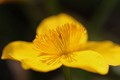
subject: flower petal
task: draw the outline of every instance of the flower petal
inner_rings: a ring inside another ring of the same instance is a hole
[[[40,24],[37,29],[37,34],[40,34],[48,31],[52,29],[56,29],[58,27],[63,25],[67,23],[68,24],[75,24],[79,27],[83,27],[84,26],[72,17],[66,14],[62,13],[58,15],[51,16],[43,20]]]
[[[54,70],[58,68],[62,65],[58,57],[57,57],[53,55],[42,55],[44,56],[40,56],[36,58],[32,59],[25,59],[21,62],[26,66],[26,65],[30,67],[28,68],[30,68],[36,71],[44,72],[48,72]],[[26,68],[25,66],[24,68]]]
[[[110,41],[97,41],[99,42],[95,41],[92,41],[88,42],[88,46],[87,49],[89,49],[99,52],[102,56],[103,54],[104,59],[105,58],[109,65],[115,66],[120,65],[120,46]]]
[[[33,44],[31,42],[19,41],[15,41],[10,43],[3,49],[2,57],[0,58],[5,59],[12,59],[20,61],[23,59],[27,58],[31,58],[35,57],[39,55],[39,53],[33,49]]]
[[[64,65],[70,67],[83,69],[88,71],[96,73],[105,74],[108,72],[108,67],[109,67],[107,63],[105,61],[103,57],[99,54],[97,52],[91,51],[87,50],[89,51],[82,51],[71,53],[67,55],[62,56],[61,60]]]

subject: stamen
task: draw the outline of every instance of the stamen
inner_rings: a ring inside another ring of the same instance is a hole
[[[52,54],[59,54],[57,55],[69,53],[77,50],[81,49],[81,48],[86,41],[86,37],[87,35],[86,31],[83,27],[75,25],[76,24],[70,24],[68,23],[61,26],[58,26],[57,28],[53,30],[49,30],[49,31],[40,35],[37,35],[36,39],[34,41],[35,46],[38,48],[41,53]]]

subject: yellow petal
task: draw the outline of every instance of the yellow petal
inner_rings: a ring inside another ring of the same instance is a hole
[[[104,59],[105,58],[109,65],[115,66],[120,65],[120,46],[110,41],[97,41],[99,42],[95,41],[92,41],[88,42],[88,46],[87,49],[89,49],[99,52],[102,56],[103,54]]]
[[[58,68],[62,65],[59,59],[59,57],[52,55],[42,55],[38,57],[33,59],[25,59],[21,62],[24,63],[25,66],[27,66],[25,65],[30,66],[28,67],[36,71],[44,72],[48,72],[54,70]],[[27,67],[23,67],[25,68]]]
[[[28,65],[23,62],[24,60],[23,58],[21,61],[21,65],[24,70],[28,70],[31,69],[29,65]]]
[[[35,57],[39,55],[39,53],[33,49],[33,44],[31,42],[19,41],[15,41],[10,43],[3,49],[2,57],[0,58],[5,59],[12,59],[20,61],[23,59],[27,58],[31,58]]]
[[[40,34],[48,31],[52,29],[56,29],[56,28],[65,24],[75,24],[79,27],[83,27],[84,26],[72,17],[69,15],[62,13],[57,15],[51,16],[49,17],[44,19],[40,24],[37,29],[37,34]]]
[[[108,67],[109,67],[107,63],[105,61],[103,57],[99,54],[97,52],[91,51],[87,50],[89,51],[81,51],[72,53],[62,56],[62,59],[61,60],[64,65],[70,67],[83,69],[88,71],[96,73],[105,74],[108,72]]]

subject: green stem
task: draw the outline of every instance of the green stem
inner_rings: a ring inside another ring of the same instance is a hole
[[[70,68],[68,67],[62,66],[62,68],[65,80],[72,80],[71,71],[70,73]]]

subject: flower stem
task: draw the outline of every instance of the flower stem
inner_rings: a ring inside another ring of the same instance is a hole
[[[62,68],[65,80],[72,80],[71,71],[70,73],[70,68],[68,67],[62,66]]]

